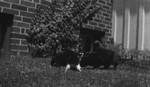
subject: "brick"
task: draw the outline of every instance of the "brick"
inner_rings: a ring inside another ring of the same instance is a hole
[[[111,21],[111,18],[107,18],[106,16],[105,20],[107,21]]]
[[[104,32],[109,32],[109,30],[107,29],[103,29]]]
[[[26,39],[26,36],[28,36],[24,34],[12,33],[11,32],[11,37],[14,38],[22,39]]]
[[[111,26],[107,25],[109,26],[106,26],[107,29],[111,29]]]
[[[108,9],[109,9],[109,6],[103,5],[103,8]]]
[[[28,33],[30,29],[26,29],[26,33]]]
[[[103,21],[105,17],[103,16],[100,17]]]
[[[105,4],[105,1],[99,0],[99,3]]]
[[[23,19],[19,16],[16,16],[15,14],[14,20],[21,21]]]
[[[27,45],[28,44],[26,40],[21,40],[21,45]]]
[[[94,18],[94,21],[100,23],[102,23],[102,20],[97,18]]]
[[[29,17],[33,17],[35,15],[32,13],[21,11],[20,14],[22,16]]]
[[[15,14],[14,20],[19,21],[21,21],[21,17],[20,16],[16,16]]]
[[[101,7],[104,5],[101,3],[97,3],[94,5]]]
[[[25,0],[31,2],[34,0]]]
[[[110,8],[108,9],[112,11],[114,9],[112,7],[108,7]]]
[[[12,14],[19,15],[19,11],[12,9],[3,8],[3,12],[5,13]]]
[[[22,28],[21,31],[21,33],[25,33],[25,28]]]
[[[36,9],[34,8],[28,8],[28,12],[33,12],[34,13]]]
[[[101,10],[102,12],[106,12],[107,10],[103,8]]]
[[[37,4],[36,8],[40,8],[47,9],[47,6],[39,4]]]
[[[84,28],[90,29],[92,29],[95,28],[91,25],[86,24],[85,23]]]
[[[19,4],[19,0],[3,0],[7,2],[15,3]]]
[[[45,5],[49,5],[51,3],[45,0],[41,0],[41,4]]]
[[[0,1],[0,6],[5,7],[11,8],[10,7],[10,3]]]
[[[112,30],[108,31],[111,33],[112,33]]]
[[[20,5],[12,4],[12,8],[15,9],[25,11],[27,11],[27,7]]]
[[[92,25],[97,26],[97,23],[93,21],[90,21],[89,24]]]
[[[103,21],[104,24],[109,25],[110,22],[108,21]]]
[[[96,16],[97,18],[101,18],[101,15],[97,14]]]
[[[105,25],[106,24],[98,24],[99,27],[103,27],[104,29]]]
[[[100,11],[99,11],[95,14],[100,15],[103,13]]]
[[[23,0],[21,0],[21,5],[23,5],[31,7],[35,7],[35,3]]]
[[[107,11],[108,14],[112,14],[112,11],[111,10],[107,10]]]
[[[23,17],[23,22],[31,23],[31,18]]]
[[[102,31],[100,30],[103,30],[99,27],[94,27],[94,30]]]
[[[112,22],[111,21],[109,25],[112,26]]]
[[[30,26],[31,25],[27,23],[14,21],[13,23],[15,23],[12,25],[19,27],[29,28]]]
[[[110,36],[112,35],[109,33],[109,31],[105,33],[105,35]]]
[[[15,57],[18,53],[18,51],[11,50],[11,55],[15,55]]]
[[[25,52],[21,51],[18,53],[22,56],[29,56],[31,54],[29,52]]]
[[[112,14],[110,14],[109,17],[112,18]]]
[[[20,40],[16,39],[12,39],[11,38],[10,43],[13,44],[19,45],[20,44]]]
[[[109,17],[109,14],[107,13],[103,13],[103,16]]]
[[[11,45],[11,49],[21,50],[24,51],[28,49],[28,46],[16,45]]]
[[[39,0],[33,0],[33,2],[39,3]]]
[[[107,3],[108,6],[112,7],[112,3]]]
[[[14,33],[20,33],[20,28],[19,27],[15,27],[13,26],[11,31]]]

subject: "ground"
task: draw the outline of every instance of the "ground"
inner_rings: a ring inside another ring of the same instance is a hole
[[[17,57],[16,57],[6,60],[0,62],[0,87],[150,87],[150,69],[147,69],[141,68],[125,65],[123,64],[119,65],[117,70],[110,69],[106,70],[92,69],[82,69],[82,72],[78,72],[76,71],[70,70],[65,73],[64,74],[65,67],[52,67],[50,64],[50,58],[36,58],[36,59]]]

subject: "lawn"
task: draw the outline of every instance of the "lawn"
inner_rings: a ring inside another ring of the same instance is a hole
[[[150,87],[150,69],[146,68],[146,69],[122,64],[123,65],[119,65],[117,70],[110,69],[106,70],[90,69],[83,68],[81,72],[70,70],[65,73],[64,72],[65,67],[52,67],[50,64],[50,58],[44,58],[46,59],[38,58],[35,59],[19,57],[15,57],[7,60],[5,60],[0,62],[0,87]]]

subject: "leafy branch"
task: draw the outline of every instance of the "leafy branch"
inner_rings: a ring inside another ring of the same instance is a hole
[[[97,11],[99,11],[101,7],[97,5],[97,0],[64,0],[64,1],[60,3],[56,0],[55,0],[45,9],[41,7],[37,9],[33,18],[32,19],[31,27],[28,33],[28,35],[27,40],[29,44],[29,48],[32,48],[32,51],[30,51],[31,55],[35,56],[36,57],[47,57],[54,54],[56,51],[59,45],[62,45],[66,43],[73,44],[78,43],[79,41],[79,35],[80,29],[84,23],[85,23],[93,17]]]

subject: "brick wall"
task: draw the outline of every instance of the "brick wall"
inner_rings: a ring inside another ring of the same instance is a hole
[[[25,38],[27,34],[26,33],[27,31],[30,27],[31,18],[34,14],[35,9],[39,6],[44,6],[48,5],[49,1],[52,1],[50,0],[0,0],[0,11],[5,13],[12,14],[14,15],[13,26],[12,25],[11,30],[10,47],[11,55],[22,55],[24,56],[29,54],[28,52],[28,48],[27,43]],[[105,31],[106,33],[106,37],[108,40],[109,43],[109,37],[111,37],[111,30],[112,22],[111,24],[112,14],[112,0],[97,0],[100,2],[96,4],[103,6],[102,7],[104,8],[98,12],[95,16],[92,21],[90,21],[86,24],[83,26],[86,28],[102,31]]]
[[[26,40],[26,33],[27,31],[30,27],[31,18],[34,14],[35,9],[39,6],[41,5],[45,6],[50,2],[43,0],[0,0],[0,11],[5,13],[12,14],[14,15],[13,26],[12,25],[11,30],[10,47],[11,55],[28,55],[28,48]]]
[[[113,5],[113,0],[97,0],[100,2],[96,3],[102,7],[102,8],[98,13],[97,12],[93,18],[94,19],[88,22],[88,23],[83,26],[83,27],[96,30],[100,31],[104,31],[105,33],[105,37],[106,43],[103,44],[111,43],[112,38],[113,40],[112,35],[112,13],[113,7],[112,9]]]

